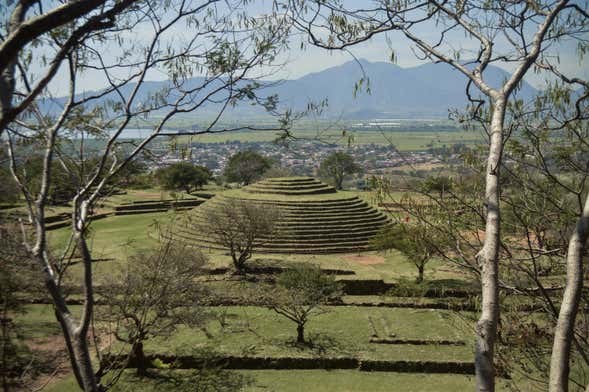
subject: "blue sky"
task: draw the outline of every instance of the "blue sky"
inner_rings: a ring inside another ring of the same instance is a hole
[[[304,36],[294,36],[291,40],[291,49],[277,60],[284,65],[272,71],[268,79],[296,79],[309,73],[316,72],[351,61],[354,57],[361,58],[371,61],[390,61],[391,46],[395,51],[398,65],[402,67],[411,67],[424,63],[415,57],[410,44],[399,33],[389,33],[377,36],[369,41],[349,49],[349,52],[335,51],[329,51],[309,46],[301,51],[300,42],[306,40]],[[560,69],[570,75],[579,76],[589,79],[589,63],[586,58],[580,63],[577,57],[575,44],[569,43],[564,43],[558,49],[560,57]],[[86,73],[78,83],[78,90],[94,90],[103,88],[105,81],[101,76],[91,73]],[[67,81],[63,69],[51,85],[52,93],[59,96],[67,92]],[[451,37],[453,45],[467,50],[475,46],[462,36],[457,35]],[[436,31],[433,26],[423,25],[416,31],[421,37],[434,39]],[[544,85],[544,77],[530,72],[526,79],[534,86],[540,88]],[[112,43],[108,46],[103,48],[107,59],[112,58],[118,53],[118,47]],[[263,13],[264,8],[272,3],[268,0],[254,3],[252,13]],[[180,26],[173,31],[176,39],[188,38],[187,31]],[[147,78],[151,80],[163,80],[167,76],[162,72],[152,72]],[[142,31],[134,31],[133,36],[138,37],[142,36]],[[514,68],[506,65],[501,66],[510,72]],[[367,2],[350,1],[351,4],[364,4]],[[40,67],[32,68],[40,74]],[[468,58],[466,53],[462,58]]]

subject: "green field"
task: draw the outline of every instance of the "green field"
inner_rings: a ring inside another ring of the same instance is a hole
[[[414,345],[401,345],[369,344],[372,331],[369,318],[374,320],[380,337],[386,337],[385,327],[399,339],[441,339],[464,341],[465,337],[471,335],[458,327],[460,323],[451,312],[439,310],[395,308],[391,309],[344,306],[324,308],[327,312],[311,319],[306,328],[306,336],[313,344],[313,348],[302,348],[295,345],[296,325],[271,310],[258,307],[211,307],[211,312],[218,317],[222,316],[226,319],[223,329],[215,317],[206,327],[212,338],[207,338],[204,332],[183,328],[172,336],[150,339],[145,347],[147,353],[157,354],[196,355],[204,349],[223,355],[267,357],[350,357],[362,359],[395,360],[472,361],[473,353],[469,337],[464,346]]]
[[[183,218],[184,213],[163,212],[157,213],[108,217],[92,223],[89,241],[94,258],[107,260],[94,263],[96,278],[100,283],[102,273],[112,271],[113,264],[124,263],[128,257],[144,251],[156,248],[158,244],[156,227],[173,227],[176,221]],[[320,265],[322,268],[352,270],[356,272],[355,278],[394,280],[401,278],[414,279],[417,273],[416,268],[399,252],[393,250],[387,253],[371,252],[363,252],[362,255],[381,257],[383,261],[379,264],[365,265],[358,262],[350,255],[345,254],[323,255],[287,255],[255,254],[252,262],[271,263],[309,262]],[[457,271],[443,262],[433,260],[426,270],[426,279],[438,279],[442,280],[459,279],[463,276]],[[231,258],[225,252],[216,250],[204,249],[211,267],[231,267]],[[71,230],[67,227],[49,232],[49,241],[55,249],[60,249],[66,244]],[[69,270],[71,280],[81,276],[81,265],[74,265]],[[342,279],[348,278],[342,275]]]
[[[158,213],[118,216],[113,216],[93,222],[91,228],[90,243],[94,257],[111,259],[115,262],[123,262],[130,256],[142,251],[153,249],[157,246],[157,225],[173,227],[177,219],[182,219],[184,213],[163,212]],[[393,250],[387,253],[371,252],[363,252],[362,255],[382,257],[382,262],[378,264],[367,265],[361,264],[354,260],[354,255],[339,254],[329,255],[284,255],[258,254],[254,255],[254,262],[269,263],[309,262],[320,265],[322,268],[352,270],[356,272],[357,277],[389,280],[401,278],[410,279],[416,277],[416,269],[400,252]],[[431,261],[426,272],[426,277],[438,279],[449,279],[459,277],[458,273],[442,262]],[[231,263],[231,258],[222,251],[205,249],[211,267],[229,267]],[[64,245],[70,233],[69,227],[49,232],[49,239],[54,247],[60,247]],[[95,270],[98,276],[104,271],[110,269],[110,261],[96,263]],[[71,270],[76,271],[77,266],[73,266]]]
[[[102,260],[93,264],[93,268],[95,272],[95,279],[99,283],[104,272],[112,271],[113,265],[125,261],[128,257],[144,251],[156,249],[158,245],[157,225],[166,225],[173,217],[172,211],[146,214],[117,216],[113,216],[92,222],[88,238],[93,258]],[[49,243],[56,252],[62,252],[70,236],[71,230],[68,226],[60,229],[48,232]],[[68,270],[68,275],[66,281],[74,281],[82,276],[82,265],[74,264]]]
[[[425,150],[431,147],[440,147],[444,145],[462,144],[471,145],[483,142],[481,135],[473,132],[459,131],[424,131],[408,132],[398,131],[376,131],[368,130],[364,131],[353,132],[352,144],[378,144],[387,145],[392,143],[401,151]],[[218,143],[235,141],[246,142],[271,142],[277,139],[278,134],[274,131],[239,131],[233,132],[201,135],[189,137],[179,137],[178,142],[183,143],[191,142],[200,143]],[[300,140],[314,140],[343,145],[347,145],[349,141],[348,136],[344,136],[340,130],[319,131],[308,129],[293,131],[293,137]]]
[[[343,296],[341,306],[324,307],[325,312],[309,320],[305,333],[310,346],[302,347],[295,344],[296,324],[257,303],[243,305],[265,288],[271,287],[272,281],[249,272],[248,279],[240,279],[231,274],[202,276],[202,284],[209,289],[210,299],[219,300],[224,306],[202,307],[209,317],[204,330],[181,325],[169,336],[149,338],[144,345],[147,355],[162,355],[198,357],[205,353],[219,356],[261,358],[345,358],[363,361],[451,362],[473,362],[473,320],[477,318],[475,313],[436,309],[435,305],[445,301],[458,304],[465,299],[442,296],[438,298],[421,297],[425,292],[411,285],[417,275],[417,270],[401,252],[391,251],[387,253],[371,252],[326,255],[257,254],[248,262],[253,266],[287,266],[293,263],[309,262],[327,269],[344,271],[349,274],[336,275],[338,280],[378,280],[407,287],[407,294],[401,291],[389,292],[383,295]],[[229,374],[247,376],[252,382],[244,391],[422,391],[452,391],[473,389],[473,376],[457,374],[422,374],[342,370],[232,370]],[[128,261],[130,256],[155,249],[158,245],[158,227],[169,229],[173,234],[190,211],[171,211],[134,215],[112,216],[92,222],[89,239],[94,258],[102,259],[94,265],[96,284],[103,284],[105,276]],[[30,305],[14,318],[24,340],[40,345],[63,344],[51,305]],[[440,289],[477,290],[475,281],[455,267],[440,260],[433,260],[426,267],[424,287]],[[154,376],[143,380],[137,379],[131,371],[127,371],[113,391],[145,391],[174,390],[190,371],[156,370]],[[155,200],[165,197],[153,189],[143,193],[136,191],[107,200],[113,205],[143,200]],[[224,267],[231,271],[232,263],[227,251],[202,249],[208,258],[207,268]],[[66,244],[70,231],[67,227],[49,232],[49,241],[54,250]],[[78,389],[69,375],[58,380],[45,389],[51,391],[73,391]],[[387,344],[370,343],[374,337],[428,341],[421,345],[403,343]],[[78,284],[83,270],[78,263],[69,268],[66,283]],[[370,194],[358,192],[340,192],[339,197],[360,197],[370,200]],[[507,390],[506,381],[499,379],[499,390]],[[245,194],[241,189],[227,192],[233,195]],[[454,345],[438,344],[440,340],[452,341]],[[72,306],[74,314],[79,312],[80,306]],[[319,195],[312,198],[324,198],[332,195]],[[516,299],[507,298],[508,302],[518,303]],[[75,292],[70,298],[80,298]]]
[[[299,392],[303,391],[314,392],[428,392],[450,391],[454,392],[472,390],[474,386],[474,376],[464,375],[399,373],[389,372],[364,372],[353,370],[254,370],[250,371],[234,371],[230,372],[245,376],[251,379],[252,384],[244,388],[242,392]],[[120,382],[111,391],[116,392],[141,390],[143,392],[158,392],[166,390],[174,390],[177,385],[176,380],[184,378],[188,372],[182,371],[159,371],[160,378],[138,380],[131,372],[127,372]],[[68,392],[79,391],[72,378],[53,385],[44,390],[48,392]],[[504,381],[498,380],[498,391],[510,391]],[[197,390],[193,384],[191,391]]]

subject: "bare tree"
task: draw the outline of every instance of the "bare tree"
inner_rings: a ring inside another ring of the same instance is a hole
[[[493,391],[495,387],[494,347],[499,317],[499,260],[501,243],[500,236],[500,173],[504,144],[512,131],[506,126],[506,110],[523,78],[532,69],[547,69],[546,64],[554,64],[553,48],[566,37],[572,39],[587,31],[588,12],[577,4],[565,0],[527,3],[472,1],[454,1],[398,2],[376,1],[370,6],[354,9],[338,1],[316,2],[289,2],[297,25],[307,36],[312,45],[332,50],[344,50],[354,45],[367,41],[375,35],[390,32],[398,32],[411,43],[416,54],[422,59],[446,63],[464,75],[467,80],[466,93],[472,103],[470,114],[479,115],[483,106],[488,103],[489,109],[484,128],[488,137],[484,197],[482,201],[485,208],[485,234],[482,248],[476,255],[482,283],[482,312],[478,322],[475,360],[477,391]],[[510,64],[514,70],[499,86],[492,86],[485,73],[491,64]],[[465,39],[477,49],[471,52],[452,45],[458,37]],[[581,48],[586,48],[585,41],[577,39]],[[422,34],[424,26],[429,34]],[[431,39],[434,30],[438,35]],[[462,60],[467,54],[468,60]],[[394,50],[391,57],[395,58]]]
[[[278,209],[270,205],[257,202],[242,200],[227,200],[221,204],[211,207],[204,213],[209,233],[215,241],[227,249],[230,253],[234,266],[239,273],[244,272],[245,265],[260,244],[270,240],[276,233],[279,214]]]
[[[70,1],[66,3],[54,2],[53,7],[49,8],[50,4],[34,0],[17,0],[8,2],[6,10],[1,13],[0,29],[0,136],[8,125],[29,109],[30,105],[39,97],[57,74],[60,66],[67,61],[67,55],[91,36],[114,26],[114,20],[129,9],[138,0],[112,1],[108,0]],[[45,63],[40,77],[33,83],[29,84],[32,55],[39,42],[49,42],[59,35],[65,37],[55,49],[46,55],[50,60]],[[26,92],[21,92],[18,81],[20,77],[26,85]]]
[[[112,332],[118,341],[125,343],[131,347],[128,358],[137,368],[137,375],[142,376],[146,375],[148,363],[144,351],[144,343],[147,339],[158,336],[168,336],[174,332],[179,325],[200,326],[203,321],[203,313],[199,308],[204,292],[196,280],[201,274],[201,269],[206,261],[203,253],[169,239],[161,244],[159,249],[152,254],[139,254],[130,258],[125,266],[117,274],[110,277],[109,282],[99,294],[105,298],[106,310],[102,315],[112,328]]]
[[[524,298],[527,305],[544,311],[547,318],[538,325],[538,320],[526,318],[516,306],[504,305],[505,319],[500,329],[502,346],[499,359],[503,367],[538,386],[539,390],[546,390],[549,384],[551,367],[557,367],[563,385],[584,386],[589,382],[589,376],[582,371],[568,371],[573,362],[578,370],[589,367],[586,308],[587,298],[582,289],[584,272],[581,254],[567,252],[572,237],[578,236],[578,226],[583,220],[587,192],[588,166],[587,95],[568,82],[555,82],[530,105],[515,103],[508,106],[509,127],[515,136],[506,142],[504,153],[501,201],[503,205],[501,256],[503,275],[500,284],[505,292]],[[477,148],[465,151],[461,176],[448,191],[446,196],[429,194],[427,187],[415,186],[411,189],[420,196],[404,198],[399,205],[412,219],[442,234],[434,243],[438,256],[468,269],[470,256],[482,241],[483,215],[478,203],[481,196],[480,175],[485,169],[481,163],[484,152]],[[556,329],[563,319],[570,335],[556,340]],[[573,301],[566,303],[559,297],[564,290],[574,293]],[[379,184],[379,189],[390,192],[394,189],[387,184]],[[564,269],[572,280],[565,284]],[[486,117],[475,119],[476,128]],[[558,351],[551,346],[559,344]],[[521,338],[510,339],[515,334]]]
[[[252,19],[245,14],[247,2],[235,1],[221,7],[219,1],[212,0],[203,2],[184,0],[162,1],[141,1],[120,18],[106,13],[108,23],[99,31],[84,31],[86,40],[81,40],[74,33],[52,34],[45,40],[41,40],[36,51],[65,51],[63,65],[69,81],[69,90],[66,99],[51,101],[47,83],[40,85],[41,92],[37,95],[28,65],[19,70],[23,93],[15,92],[9,97],[20,96],[31,97],[26,111],[4,126],[5,138],[13,176],[25,201],[28,213],[28,222],[22,222],[22,241],[29,255],[37,261],[62,329],[75,377],[80,387],[88,391],[99,390],[98,381],[93,370],[87,339],[93,313],[94,293],[91,252],[86,239],[94,205],[110,182],[157,137],[167,135],[164,130],[170,119],[179,114],[193,112],[205,107],[215,113],[201,133],[228,131],[215,126],[225,111],[245,98],[272,111],[276,99],[262,97],[255,93],[261,87],[252,76],[259,77],[283,47],[287,26],[284,20],[273,14]],[[55,161],[61,165],[76,186],[76,193],[71,199],[71,234],[65,249],[55,253],[48,247],[45,220],[48,190],[51,185],[51,168]],[[79,318],[73,315],[66,302],[62,287],[71,259],[72,247],[81,255],[83,270],[83,309]],[[26,155],[40,152],[43,158],[38,191],[32,191],[24,180],[21,165]],[[135,121],[144,121],[151,114],[157,114],[148,136],[130,144],[121,138],[123,130]],[[101,91],[83,93],[77,88],[81,77],[87,73],[105,81],[106,87]],[[146,80],[155,72],[163,73],[171,79],[158,91],[150,90]],[[93,149],[86,145],[90,134],[96,142]],[[182,28],[189,33],[179,39],[177,28]],[[130,2],[118,1],[112,4],[116,9]],[[61,108],[57,114],[51,108],[50,101]],[[85,163],[89,156],[94,158],[91,165]],[[87,2],[69,2],[65,7]],[[42,56],[32,57],[40,62]],[[71,38],[75,44],[68,44]]]
[[[511,251],[508,258],[511,268],[528,277],[554,324],[554,336],[550,361],[549,387],[551,391],[567,391],[570,383],[583,386],[589,383],[589,379],[579,374],[573,375],[570,371],[571,355],[580,356],[580,362],[589,367],[589,345],[583,325],[583,318],[578,318],[578,313],[587,305],[582,296],[585,275],[583,264],[588,234],[588,221],[587,182],[589,178],[589,151],[587,121],[588,116],[589,83],[580,79],[572,80],[557,72],[558,79],[539,97],[533,109],[514,105],[510,110],[510,117],[520,137],[509,141],[506,147],[506,155],[513,164],[505,165],[512,192],[506,192],[503,198],[509,212],[509,222],[515,235],[516,241],[505,240]],[[562,273],[563,265],[566,270],[566,281],[562,298],[555,298],[548,289],[542,277],[546,272],[556,274]],[[524,237],[523,245],[517,242],[518,237]],[[579,85],[583,87],[583,91],[576,90]]]

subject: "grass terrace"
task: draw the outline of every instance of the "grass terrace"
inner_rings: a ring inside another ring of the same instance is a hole
[[[237,200],[272,206],[278,209],[280,215],[276,235],[257,246],[257,252],[268,253],[295,254],[324,254],[354,252],[370,250],[370,241],[378,231],[390,223],[389,218],[356,195],[341,194],[332,187],[310,177],[288,177],[267,179],[238,190],[227,191],[200,206],[191,213],[191,217],[180,222],[175,234],[189,243],[199,244],[209,248],[220,249],[213,239],[203,235],[207,230],[204,217],[210,209],[218,209]]]

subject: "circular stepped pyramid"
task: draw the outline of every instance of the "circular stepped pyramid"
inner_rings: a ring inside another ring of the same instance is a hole
[[[214,209],[226,203],[235,203],[237,199],[262,205],[268,205],[278,209],[280,215],[277,224],[277,233],[270,238],[261,240],[256,247],[256,252],[289,254],[344,253],[370,250],[370,240],[384,227],[391,224],[389,218],[356,196],[350,197],[337,192],[334,188],[310,177],[289,177],[267,179],[240,189],[225,191],[192,210],[189,217],[181,222],[175,235],[181,239],[196,245],[216,249],[223,249],[207,234],[205,215],[208,209]]]

